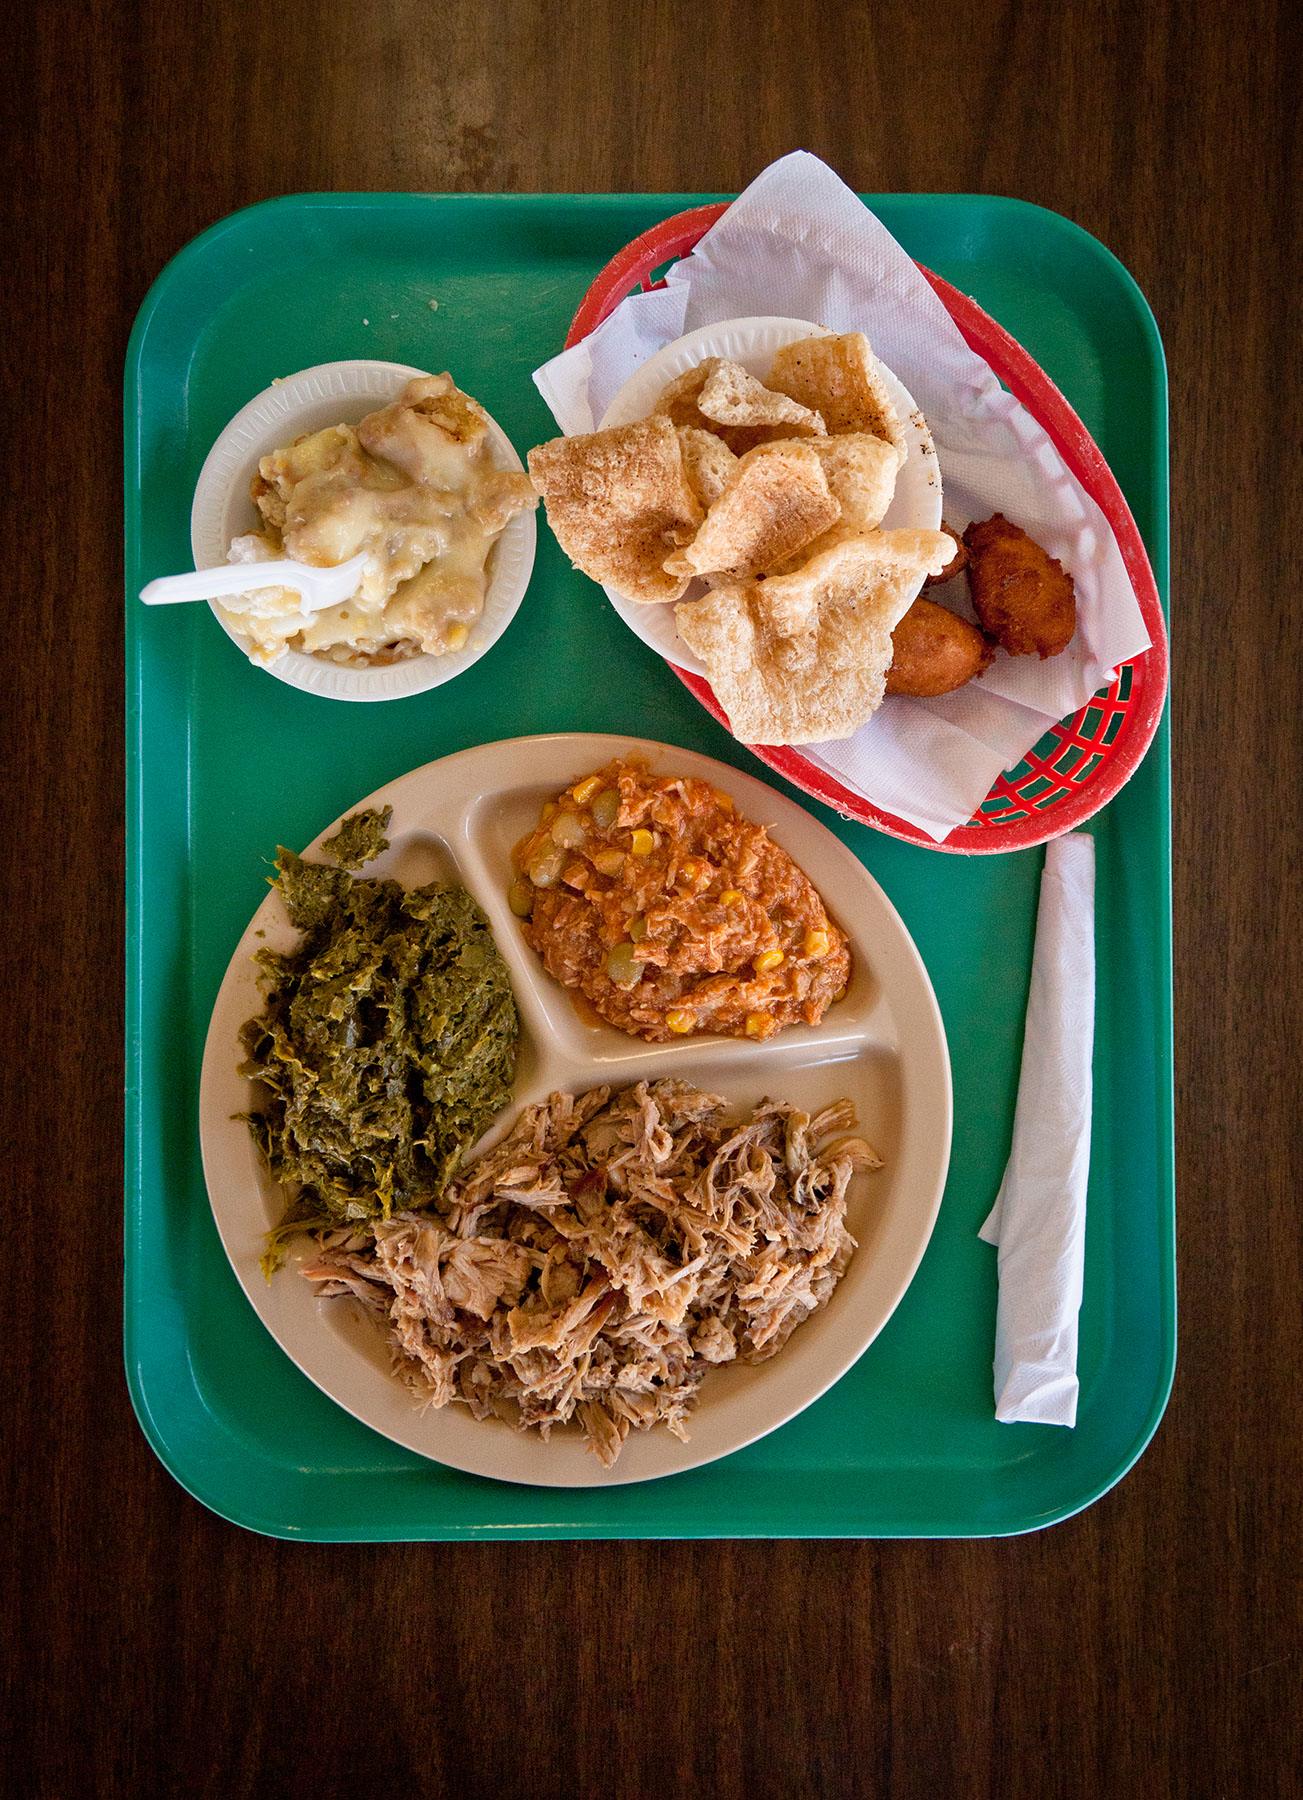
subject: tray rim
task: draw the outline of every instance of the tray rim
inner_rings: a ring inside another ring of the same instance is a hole
[[[126,1373],[132,1405],[148,1443],[179,1485],[217,1515],[256,1533],[290,1540],[332,1542],[626,1540],[980,1538],[1022,1535],[1066,1519],[1094,1504],[1130,1471],[1153,1437],[1169,1399],[1177,1354],[1174,1162],[1174,1099],[1171,1070],[1172,1012],[1170,696],[1148,755],[1155,761],[1156,799],[1163,828],[1156,849],[1161,904],[1153,921],[1161,959],[1152,993],[1162,1058],[1156,1080],[1157,1276],[1160,1353],[1153,1399],[1131,1443],[1098,1481],[1060,1506],[991,1526],[931,1521],[921,1529],[866,1528],[864,1523],[788,1527],[735,1525],[719,1530],[620,1522],[519,1524],[445,1523],[413,1530],[362,1524],[324,1525],[315,1516],[306,1524],[269,1519],[255,1501],[238,1506],[213,1491],[203,1456],[192,1470],[181,1463],[182,1433],[165,1431],[145,1384],[136,1339],[145,1311],[132,1252],[139,1245],[144,1219],[133,1203],[140,1193],[142,1135],[140,1026],[143,994],[143,964],[134,878],[143,871],[139,748],[143,724],[135,613],[129,606],[125,638],[127,773],[124,1143],[125,1254],[123,1320]],[[128,585],[140,558],[140,522],[133,507],[132,475],[139,476],[140,364],[149,328],[173,280],[214,242],[238,228],[254,213],[304,208],[366,211],[415,202],[477,206],[496,199],[520,206],[562,204],[584,210],[652,202],[669,212],[733,197],[722,193],[507,194],[309,193],[277,196],[227,215],[186,244],[165,264],[145,295],[130,334],[124,369],[125,569]],[[1091,233],[1054,210],[1006,195],[946,194],[865,194],[867,201],[902,201],[929,210],[962,202],[1038,215],[1086,243],[1111,268],[1141,321],[1148,349],[1156,360],[1155,455],[1147,460],[1155,481],[1152,560],[1164,614],[1168,614],[1170,517],[1166,357],[1151,307],[1126,266]],[[205,1410],[206,1429],[228,1429]]]

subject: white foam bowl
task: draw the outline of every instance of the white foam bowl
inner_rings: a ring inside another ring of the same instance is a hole
[[[601,429],[634,422],[647,417],[665,385],[707,357],[720,355],[740,364],[762,381],[778,348],[805,337],[832,335],[826,327],[790,318],[765,316],[741,318],[703,326],[665,346],[641,366],[610,403],[601,421]],[[942,488],[937,456],[924,416],[911,395],[890,369],[880,362],[878,366],[903,427],[907,445],[907,460],[899,472],[892,502],[882,522],[883,528],[939,529],[942,515]],[[605,583],[605,592],[619,615],[640,639],[676,666],[705,678],[708,672],[678,633],[673,603],[634,603]],[[706,591],[704,583],[693,583],[684,598],[693,599]]]
[[[319,365],[286,377],[248,402],[219,435],[201,469],[192,507],[191,540],[196,569],[224,565],[231,540],[261,526],[248,489],[261,457],[303,435],[337,424],[357,425],[367,414],[395,400],[409,380],[429,372],[404,365],[370,360],[348,360]],[[536,524],[533,509],[516,514],[490,550],[488,586],[483,610],[462,650],[438,656],[425,653],[381,667],[353,668],[293,649],[266,666],[268,673],[294,687],[329,698],[364,702],[411,696],[441,685],[467,670],[492,647],[515,615],[527,588],[535,556]],[[490,418],[488,435],[494,463],[502,469],[523,470],[521,459],[503,430]],[[211,607],[227,636],[247,655],[249,644]]]

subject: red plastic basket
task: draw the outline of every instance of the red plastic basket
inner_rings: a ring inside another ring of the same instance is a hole
[[[958,854],[995,853],[1038,845],[1073,828],[1102,808],[1137,769],[1158,727],[1168,687],[1168,647],[1165,623],[1154,575],[1131,511],[1103,456],[1066,399],[1025,350],[971,299],[919,264],[966,341],[1049,434],[1064,461],[1099,506],[1112,527],[1151,640],[1151,648],[1118,669],[1116,680],[1069,718],[1052,727],[1015,770],[1000,776],[971,820],[939,844],[914,825],[875,808],[791,747],[749,746],[754,755],[799,788],[830,805],[840,813],[900,839]],[[631,291],[661,285],[666,267],[690,251],[729,204],[713,203],[672,216],[629,243],[599,273],[577,310],[566,343],[567,349],[594,330]],[[706,681],[671,664],[684,684],[723,725],[728,720]]]

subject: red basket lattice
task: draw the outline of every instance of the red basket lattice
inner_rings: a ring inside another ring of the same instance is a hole
[[[1157,587],[1140,534],[1121,490],[1086,428],[1057,388],[1022,347],[971,299],[919,264],[965,340],[1047,432],[1065,462],[1103,512],[1113,530],[1152,642],[1149,650],[1119,668],[1116,679],[1071,717],[1051,728],[1017,768],[1000,776],[971,820],[938,844],[916,826],[872,806],[791,747],[748,746],[763,763],[842,814],[906,841],[961,854],[993,853],[1040,844],[1091,817],[1116,794],[1142,760],[1161,718],[1168,682],[1167,632]],[[599,325],[629,292],[660,285],[667,266],[690,251],[728,205],[716,202],[672,216],[628,244],[601,271],[578,308],[565,344],[570,347]],[[728,721],[706,681],[671,664],[679,678],[723,725]]]

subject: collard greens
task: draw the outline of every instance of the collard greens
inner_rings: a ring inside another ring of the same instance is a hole
[[[385,849],[390,810],[355,813],[322,848],[331,863],[309,863],[281,846],[275,883],[301,938],[289,954],[259,950],[266,1011],[243,1026],[240,1038],[247,1055],[240,1072],[266,1089],[266,1106],[245,1116],[272,1176],[294,1195],[282,1223],[270,1234],[265,1268],[274,1268],[289,1237],[314,1226],[339,1225],[429,1205],[440,1197],[457,1164],[511,1097],[519,1024],[509,977],[482,910],[462,887],[437,883],[406,892],[393,880],[358,878],[351,873]]]

